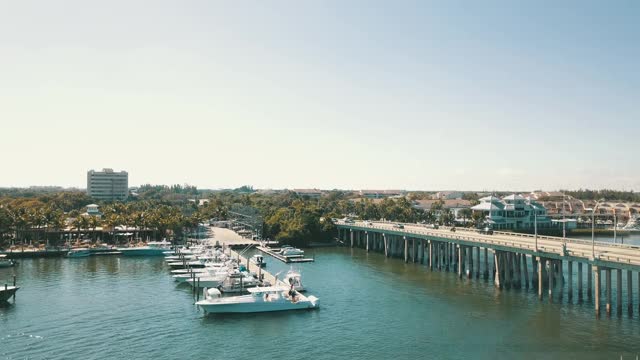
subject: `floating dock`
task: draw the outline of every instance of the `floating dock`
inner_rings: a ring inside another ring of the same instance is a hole
[[[303,258],[302,256],[290,257],[284,256],[277,253],[280,249],[269,248],[269,247],[258,246],[257,249],[264,253],[265,253],[285,263],[298,263],[313,262],[316,260],[313,258]]]

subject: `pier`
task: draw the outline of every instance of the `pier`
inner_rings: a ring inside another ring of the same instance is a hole
[[[229,253],[231,258],[237,259],[239,263],[246,265],[247,269],[251,272],[257,273],[262,281],[267,281],[274,286],[281,286],[288,287],[289,285],[285,283],[269,272],[254,264],[235,250],[229,248]]]
[[[565,294],[567,302],[583,302],[584,296],[593,300],[596,316],[600,316],[603,299],[606,314],[610,316],[614,312],[621,317],[625,301],[628,315],[632,316],[634,311],[633,294],[634,272],[637,279],[637,291],[640,291],[640,246],[598,242],[567,238],[501,232],[497,231],[490,235],[479,233],[472,229],[433,229],[415,224],[397,224],[378,222],[362,222],[348,223],[337,221],[338,239],[349,246],[382,253],[387,257],[397,257],[409,262],[424,264],[432,271],[454,271],[461,278],[492,280],[498,289],[535,289],[540,300],[546,296],[549,301],[563,301]],[[615,304],[613,300],[613,273],[615,273]],[[603,274],[606,289],[603,295]],[[637,306],[640,313],[640,300]]]
[[[303,256],[295,257],[289,257],[281,255],[276,251],[280,249],[274,249],[269,247],[259,246],[258,245],[257,249],[262,252],[285,263],[296,263],[313,262],[316,260],[313,258],[304,258]]]

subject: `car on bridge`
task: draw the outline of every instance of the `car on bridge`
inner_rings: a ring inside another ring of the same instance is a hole
[[[404,229],[404,225],[402,224],[397,223],[392,226],[395,228],[400,229]]]
[[[478,233],[483,234],[492,235],[493,233],[493,229],[491,227],[487,226],[478,229]]]

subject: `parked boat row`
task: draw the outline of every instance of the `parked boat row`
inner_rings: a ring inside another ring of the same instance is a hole
[[[319,300],[314,296],[306,296],[301,293],[304,289],[300,272],[290,269],[281,281],[275,277],[275,285],[265,281],[258,274],[252,273],[240,262],[241,256],[234,255],[235,259],[218,247],[211,248],[211,245],[198,245],[190,248],[176,249],[170,253],[165,253],[167,264],[172,268],[171,273],[175,281],[187,283],[193,287],[196,295],[202,288],[202,299],[195,303],[208,313],[242,313],[265,312],[305,309],[313,309],[319,307]],[[248,259],[243,259],[242,262],[250,263],[261,272],[266,265],[266,259],[261,255],[257,254]],[[303,254],[296,254],[295,248],[285,248],[285,252],[292,256],[302,256]]]

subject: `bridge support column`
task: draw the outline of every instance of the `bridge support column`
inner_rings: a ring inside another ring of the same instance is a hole
[[[488,258],[488,250],[486,247],[483,249],[484,255],[484,266],[483,277],[486,281],[488,278],[489,274],[488,267],[489,269]]]
[[[448,256],[449,250],[449,244],[448,242],[444,242],[442,246],[443,262],[443,269],[446,271],[450,270],[449,269],[449,260]]]
[[[476,257],[475,255],[476,260],[475,260],[477,265],[475,268],[475,276],[477,280],[480,276],[481,264],[480,247],[478,246],[479,247],[475,247],[476,253]]]
[[[473,247],[467,247],[467,263],[468,261],[467,270],[467,278],[471,278],[472,277],[473,269]]]
[[[611,288],[612,288],[611,284],[612,280],[611,271],[610,267],[605,269],[606,283],[606,312],[607,316],[611,316],[611,305],[612,301]]]
[[[557,260],[557,275],[558,295],[561,300],[563,296],[563,283],[564,285],[563,276],[563,261],[561,260]]]
[[[532,265],[532,287],[534,288],[538,286],[539,273],[538,262],[539,262],[537,258],[532,255],[531,259]]]
[[[569,259],[568,264],[568,301],[572,303],[573,293],[573,263]]]
[[[408,261],[408,242],[406,236],[403,236],[404,246],[404,262],[407,263]]]
[[[632,317],[633,311],[633,303],[632,280],[633,276],[632,275],[632,271],[628,270],[627,271],[627,287],[628,315]]]
[[[521,259],[521,254],[516,253],[515,255],[514,253],[514,257],[516,268],[516,285],[518,289],[522,289],[522,269],[521,264],[522,266]]]
[[[511,252],[506,252],[505,255],[505,262],[506,264],[505,269],[507,273],[506,272],[505,281],[505,286],[509,289],[513,288],[514,286],[514,281],[515,277],[514,274],[513,253]]]
[[[578,262],[578,279],[577,283],[578,287],[577,291],[578,293],[578,302],[581,303],[583,298],[582,283],[583,282],[582,277],[582,263],[580,262]]]
[[[527,258],[526,254],[521,254],[522,267],[524,274],[525,288],[528,289],[529,289],[530,284],[529,282],[529,278],[527,262]]]
[[[496,287],[501,288],[502,285],[501,282],[500,272],[502,267],[501,268],[500,259],[500,252],[496,251],[494,251],[494,258],[495,274],[494,283]]]
[[[417,259],[417,248],[415,238],[413,238],[412,241],[412,257],[413,263],[416,263]]]
[[[620,269],[616,269],[616,283],[617,289],[616,304],[616,308],[617,316],[621,316],[622,314],[622,270]]]
[[[433,244],[431,240],[429,240],[428,243],[428,259],[429,267],[432,272],[433,269]]]
[[[458,245],[460,246],[457,246],[456,251],[458,260],[457,261],[457,269],[458,277],[461,278],[462,278],[462,254],[462,246]]]
[[[544,280],[543,272],[544,262],[541,258],[537,258],[537,278],[538,296],[541,301],[543,297],[543,278]]]
[[[368,253],[370,249],[369,232],[365,232],[366,240],[366,250]]]
[[[599,317],[600,313],[600,291],[601,287],[600,270],[598,266],[593,266],[593,273],[595,285],[595,295],[594,293],[595,307],[596,317]],[[589,286],[591,282],[589,280]],[[588,266],[591,267],[591,265]],[[590,275],[589,278],[591,277]],[[590,295],[590,290],[589,292]],[[590,285],[589,288],[590,289]]]
[[[354,246],[354,233],[351,229],[350,232],[350,245],[352,249]]]
[[[553,260],[547,260],[548,270],[547,269],[548,277],[548,285],[549,301],[552,302],[553,300],[553,288],[554,280],[553,282],[554,272],[554,265],[552,261]]]
[[[384,251],[385,257],[388,257],[388,240],[386,234],[383,233],[382,235],[383,241]]]
[[[593,271],[590,269],[594,268],[590,265],[592,264],[587,264],[587,274],[589,274],[589,276],[587,276],[587,298],[590,299],[591,299],[591,294],[593,293],[591,289],[592,288],[591,283],[591,278],[593,275],[591,274],[595,274],[595,268]]]

